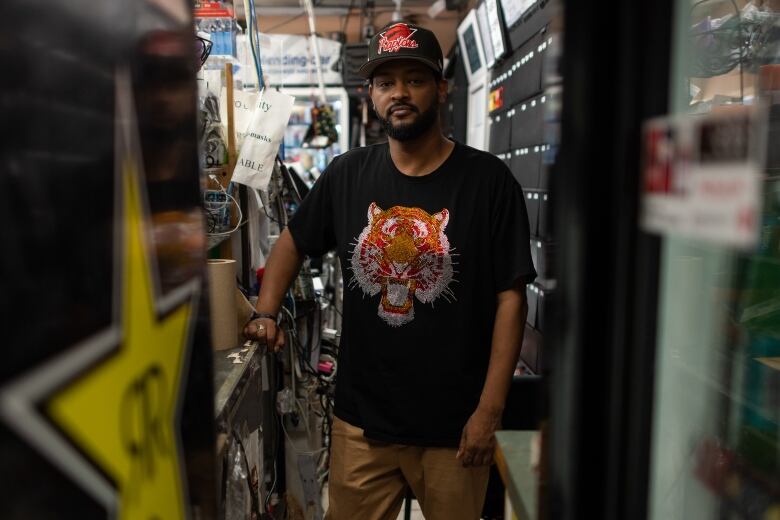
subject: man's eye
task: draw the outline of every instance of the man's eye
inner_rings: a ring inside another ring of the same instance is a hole
[[[421,85],[423,82],[422,80],[418,79],[413,79],[408,82],[411,84],[417,86]]]
[[[391,86],[392,84],[391,82],[383,81],[378,83],[381,88],[387,88]]]

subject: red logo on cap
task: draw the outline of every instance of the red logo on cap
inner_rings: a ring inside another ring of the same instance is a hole
[[[380,34],[377,53],[380,54],[383,52],[397,52],[402,48],[418,48],[418,42],[411,38],[417,30],[411,28],[407,25],[403,23],[397,23],[388,28],[386,31]]]

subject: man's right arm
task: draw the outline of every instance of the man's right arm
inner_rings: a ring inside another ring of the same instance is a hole
[[[278,315],[285,294],[299,273],[303,261],[303,257],[298,250],[289,229],[284,229],[273,247],[266,264],[256,310],[259,313]],[[249,322],[244,329],[244,335],[251,340],[256,340],[269,346],[273,352],[281,349],[285,343],[284,332],[277,327],[276,321],[266,318],[259,318]]]

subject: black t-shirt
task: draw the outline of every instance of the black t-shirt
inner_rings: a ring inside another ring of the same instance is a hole
[[[349,423],[364,429],[366,437],[386,442],[423,446],[457,446],[465,423],[478,405],[489,361],[497,293],[511,288],[519,279],[530,283],[536,276],[530,255],[528,222],[523,192],[503,162],[491,155],[457,143],[451,155],[436,171],[421,177],[406,176],[393,165],[387,143],[356,149],[334,159],[300,206],[289,228],[299,252],[316,257],[336,247],[344,276],[343,320],[334,414]]]

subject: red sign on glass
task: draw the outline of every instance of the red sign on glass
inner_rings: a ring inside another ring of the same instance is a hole
[[[492,112],[501,108],[504,106],[504,88],[506,88],[502,86],[490,92],[489,103],[489,112]]]
[[[736,107],[730,110],[700,116],[684,116],[654,119],[646,123],[643,136],[643,167],[642,227],[647,231],[664,234],[677,235],[731,247],[748,248],[757,243],[765,140],[764,121],[755,107]]]

